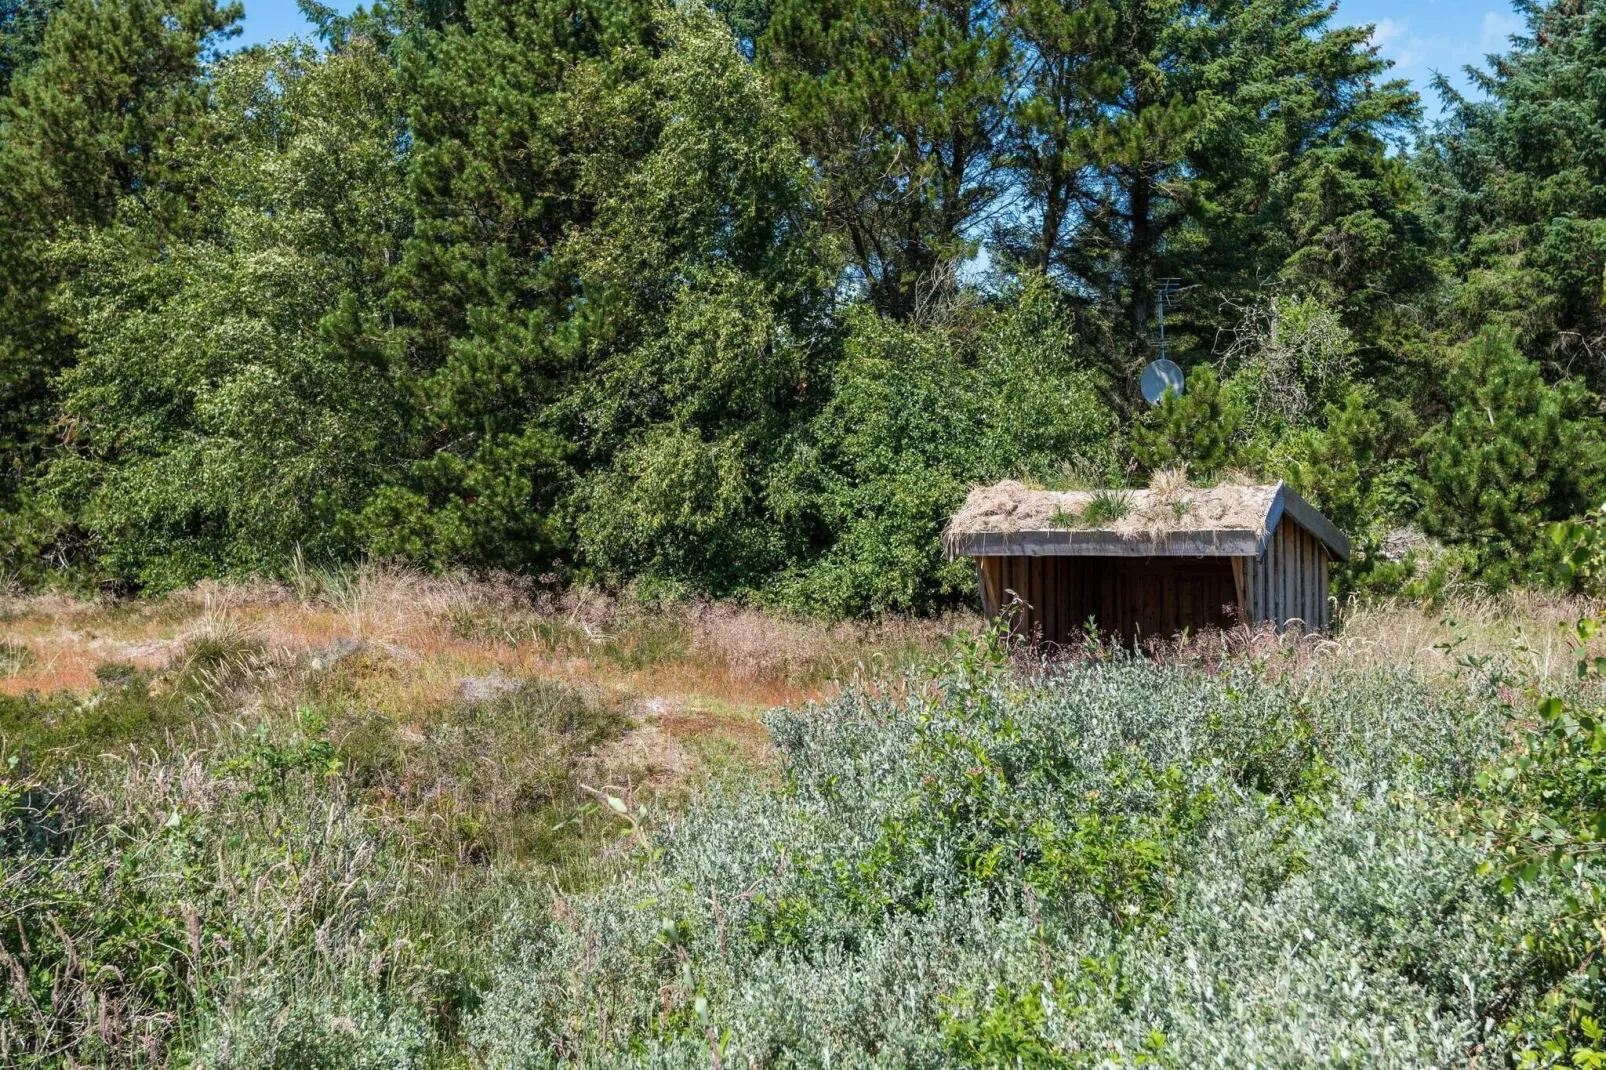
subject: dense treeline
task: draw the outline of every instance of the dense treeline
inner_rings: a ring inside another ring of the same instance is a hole
[[[1606,61],[1606,4],[1589,0],[1523,6],[1530,28],[1480,74],[1476,101],[1443,87],[1445,118],[1425,126],[1419,99],[1355,29],[1313,0],[724,0],[398,0],[346,17],[306,0],[319,40],[228,51],[241,8],[208,0],[0,0],[0,575],[154,589],[213,575],[275,574],[293,559],[401,558],[428,567],[500,568],[772,601],[839,614],[926,608],[969,594],[969,573],[943,563],[935,535],[969,482],[1015,475],[1051,485],[1142,479],[1179,462],[1202,480],[1236,470],[1296,484],[1363,544],[1351,584],[1436,584],[1451,574],[1493,584],[1554,576],[1542,523],[1584,515],[1606,496],[1606,158],[1595,70]],[[1190,370],[1190,390],[1150,411],[1136,394],[1137,370],[1157,353],[1156,298],[1169,290],[1167,349]],[[1396,529],[1420,529],[1447,548],[1392,562],[1378,547]]]

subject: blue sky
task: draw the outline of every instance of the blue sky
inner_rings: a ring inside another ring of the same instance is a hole
[[[1340,0],[1336,23],[1375,24],[1374,39],[1385,55],[1397,62],[1396,71],[1422,88],[1430,115],[1437,111],[1437,100],[1426,93],[1427,82],[1437,70],[1450,75],[1458,86],[1466,85],[1460,71],[1468,63],[1481,66],[1486,53],[1504,50],[1507,36],[1520,30],[1523,24],[1506,0]],[[240,43],[253,44],[309,31],[293,0],[245,0],[247,14]],[[355,5],[345,2],[336,5],[347,11]]]

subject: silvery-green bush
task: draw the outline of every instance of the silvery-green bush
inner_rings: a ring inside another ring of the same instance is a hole
[[[501,926],[494,980],[470,1031],[489,1065],[814,1066],[1435,1066],[1499,1054],[1508,1040],[1500,1024],[1539,994],[1510,935],[1555,907],[1540,891],[1503,892],[1446,820],[1452,802],[1500,750],[1504,711],[1473,688],[1434,689],[1401,672],[1292,677],[1278,684],[1247,663],[1216,674],[1118,660],[1027,676],[999,670],[982,644],[928,679],[850,689],[834,702],[772,716],[771,727],[786,764],[782,783],[720,789],[656,843],[641,865],[582,898],[529,897]]]

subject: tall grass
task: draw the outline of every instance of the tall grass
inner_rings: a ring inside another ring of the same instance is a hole
[[[459,701],[417,711],[409,722],[377,717],[350,701],[357,680],[375,667],[352,659],[326,670],[275,657],[246,634],[215,629],[195,635],[157,675],[131,669],[93,693],[0,699],[0,975],[0,1063],[6,1065],[423,1066],[460,1056],[459,1025],[480,999],[490,927],[517,886],[585,883],[613,854],[617,824],[580,787],[583,760],[629,728],[623,708],[607,694],[541,681],[523,682],[484,702]]]

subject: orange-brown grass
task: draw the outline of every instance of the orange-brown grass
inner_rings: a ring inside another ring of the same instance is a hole
[[[269,664],[315,667],[342,662],[343,701],[405,725],[418,711],[439,709],[477,681],[502,677],[582,683],[644,708],[670,738],[744,762],[763,751],[762,711],[827,696],[849,678],[889,676],[939,650],[955,631],[980,627],[975,617],[830,624],[775,611],[699,602],[648,606],[582,589],[555,594],[511,578],[436,577],[378,566],[298,579],[295,584],[204,584],[157,599],[113,604],[48,596],[0,598],[0,638],[24,653],[0,666],[0,694],[88,692],[111,666],[159,672],[198,638],[231,634],[261,647]]]

